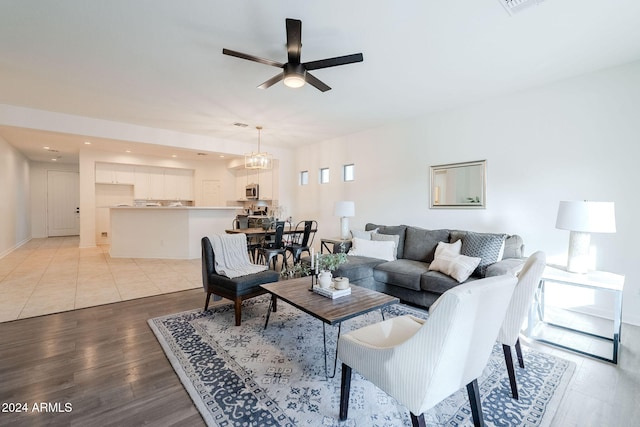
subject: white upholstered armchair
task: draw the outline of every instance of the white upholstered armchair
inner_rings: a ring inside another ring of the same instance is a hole
[[[499,332],[497,341],[502,344],[506,364],[509,377],[512,395],[515,400],[519,398],[511,349],[512,346],[515,346],[518,361],[520,368],[524,368],[524,362],[520,345],[519,334],[532,302],[533,297],[545,268],[546,262],[546,255],[542,252],[538,251],[531,255],[526,262],[518,276],[518,282],[515,289],[501,328]]]
[[[517,280],[515,277],[506,275],[487,278],[460,285],[444,293],[426,321],[409,316],[397,317],[353,331],[340,337],[338,344],[338,356],[342,362],[342,377],[340,415],[341,421],[347,418],[352,368],[404,405],[411,413],[413,426],[425,426],[425,421],[423,413],[465,385],[468,392],[475,426],[482,426],[483,422],[477,381],[488,361]]]

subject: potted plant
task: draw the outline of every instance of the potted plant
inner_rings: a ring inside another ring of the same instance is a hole
[[[347,262],[347,255],[343,252],[338,253],[324,254],[318,256],[317,263],[318,270],[322,271],[321,272],[318,277],[319,282],[321,287],[325,288],[331,285],[332,276],[331,272],[338,268],[343,263]]]

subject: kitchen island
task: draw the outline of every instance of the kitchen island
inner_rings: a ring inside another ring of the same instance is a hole
[[[231,225],[233,220],[242,209],[241,207],[114,207],[110,208],[111,234],[110,256],[116,258],[152,258],[175,259],[195,259],[201,257],[201,237],[213,234],[223,234]]]

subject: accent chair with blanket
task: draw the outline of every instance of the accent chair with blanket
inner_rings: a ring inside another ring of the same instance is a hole
[[[208,309],[210,297],[213,293],[215,302],[223,297],[229,299],[234,302],[235,318],[236,327],[241,325],[241,309],[242,301],[266,293],[259,285],[279,281],[279,273],[269,269],[265,266],[251,263],[248,256],[246,234],[214,235],[201,238],[202,254],[202,272],[203,286],[206,293],[206,298],[204,310]],[[275,301],[272,310],[276,311]]]

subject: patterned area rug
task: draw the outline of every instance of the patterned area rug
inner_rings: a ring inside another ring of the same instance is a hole
[[[355,372],[352,379],[348,421],[342,423],[338,421],[340,390],[340,360],[335,378],[327,380],[324,372],[322,322],[281,301],[278,302],[278,312],[272,313],[267,329],[263,330],[268,304],[267,296],[244,301],[242,326],[235,327],[232,305],[219,306],[206,312],[197,310],[151,319],[149,323],[178,375],[209,426],[411,426],[408,410]],[[501,346],[496,345],[488,365],[479,381],[484,417],[487,426],[549,426],[575,367],[573,363],[550,355],[523,348],[526,370],[517,368],[520,401],[512,400]],[[458,391],[425,414],[427,425],[458,426],[473,426],[465,387]],[[342,333],[382,320],[381,312],[373,312],[342,323]],[[425,318],[427,313],[398,303],[385,310],[385,317],[407,314]],[[329,367],[331,372],[337,337],[337,328],[326,326]]]

